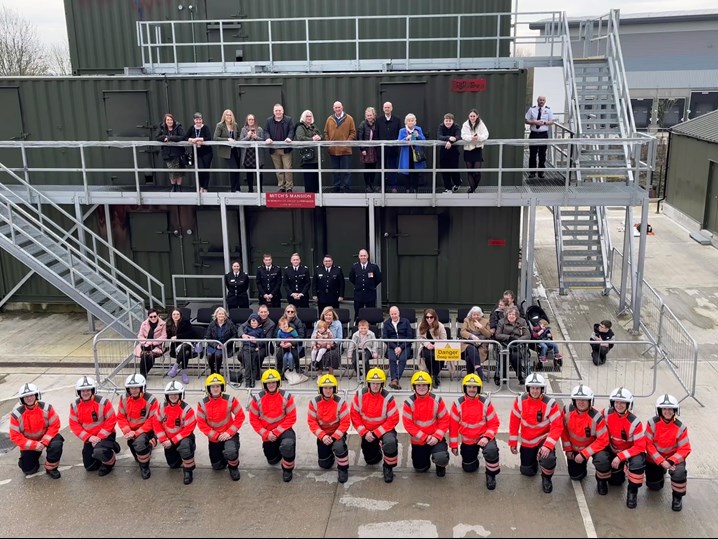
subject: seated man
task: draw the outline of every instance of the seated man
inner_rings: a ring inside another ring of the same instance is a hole
[[[412,343],[405,340],[408,339],[414,339],[414,334],[408,319],[400,317],[400,309],[396,306],[392,306],[389,311],[390,317],[384,322],[382,332],[382,338],[386,340],[387,349],[386,356],[389,360],[390,374],[391,381],[389,386],[394,389],[401,389],[399,381],[405,369],[407,360],[413,358],[413,350]]]

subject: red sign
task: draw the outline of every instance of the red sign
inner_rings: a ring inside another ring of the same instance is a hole
[[[453,79],[451,82],[451,91],[455,93],[472,92],[482,92],[486,91],[486,79],[481,78],[479,79]]]
[[[489,239],[488,242],[488,246],[493,247],[504,247],[506,242],[502,239]]]
[[[315,208],[315,193],[273,192],[268,192],[266,195],[266,207],[271,208]]]

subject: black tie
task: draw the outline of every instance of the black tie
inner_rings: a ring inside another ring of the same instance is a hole
[[[538,109],[538,111],[537,120],[541,120],[541,118],[542,110],[540,106]]]
[[[235,278],[238,278],[238,274],[236,272],[235,274]]]
[[[362,265],[362,270],[366,270],[366,265]]]

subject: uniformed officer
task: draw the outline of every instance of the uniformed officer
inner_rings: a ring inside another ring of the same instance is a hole
[[[353,264],[350,271],[349,280],[354,286],[354,305],[355,319],[357,319],[359,310],[364,307],[377,307],[377,297],[376,288],[382,281],[382,275],[379,266],[373,263],[369,262],[369,255],[367,250],[361,249],[358,254],[359,262]]]
[[[241,270],[241,265],[239,261],[232,262],[232,270],[225,275],[226,295],[227,305],[228,309],[239,308],[239,307],[248,308],[249,306],[248,290],[249,284],[249,276]]]
[[[258,291],[258,297],[259,305],[266,305],[269,307],[281,307],[281,295],[282,273],[281,268],[272,264],[272,258],[271,254],[265,253],[263,256],[263,265],[257,268],[256,277],[256,283]]]
[[[537,105],[529,108],[525,116],[525,124],[530,125],[530,139],[547,139],[549,136],[549,126],[554,125],[554,117],[553,113],[549,107],[545,105],[546,101],[546,96],[539,96],[537,99]],[[529,148],[529,169],[537,169],[536,157],[538,153],[538,168],[541,169],[545,168],[545,164],[547,145],[531,145]],[[544,178],[544,171],[542,170],[537,173],[539,178]],[[529,171],[529,178],[535,178],[535,171]]]
[[[290,259],[290,265],[285,267],[283,271],[283,283],[288,303],[297,307],[309,307],[309,294],[311,286],[311,278],[309,270],[306,266],[301,264],[301,260],[298,253],[294,253]]]
[[[318,266],[315,270],[313,278],[313,284],[314,298],[317,302],[318,310],[321,313],[325,307],[330,306],[334,308],[339,308],[339,304],[343,299],[345,288],[345,284],[343,272],[340,266],[334,266],[331,255],[325,255],[322,266]]]

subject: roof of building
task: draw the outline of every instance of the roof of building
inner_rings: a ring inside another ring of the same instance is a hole
[[[714,143],[718,143],[718,110],[716,110],[693,119],[677,125],[672,128],[672,132],[678,134],[705,141]]]
[[[658,12],[628,13],[620,13],[620,25],[633,25],[642,24],[686,22],[718,20],[718,9],[707,9],[703,10],[681,10]],[[572,27],[577,26],[581,21],[595,18],[598,16],[587,15],[579,17],[568,17],[568,24]],[[533,30],[538,30],[542,28],[545,23],[552,22],[551,19],[543,19],[530,24],[529,28]]]

